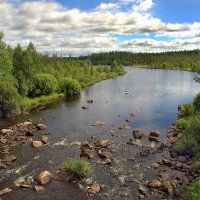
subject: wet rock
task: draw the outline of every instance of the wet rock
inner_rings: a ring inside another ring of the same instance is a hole
[[[16,160],[17,159],[16,156],[12,155],[7,155],[4,157],[4,161],[7,162],[12,162]]]
[[[96,121],[94,125],[93,123],[93,126],[100,126],[105,125],[107,124],[101,121]]]
[[[151,153],[150,152],[149,150],[145,150],[139,153],[141,154],[139,155],[143,156],[147,156]]]
[[[44,185],[48,183],[48,181],[49,183],[52,177],[52,174],[48,171],[42,171],[44,172],[40,173],[40,176],[39,174],[37,181],[38,179],[38,183],[41,185]]]
[[[139,186],[139,190],[138,188],[139,194],[140,192],[143,196],[144,195],[146,194],[146,190],[143,186]]]
[[[1,159],[0,161],[0,171],[2,169],[6,169],[7,168],[5,164],[1,162]]]
[[[33,141],[32,144],[33,147],[36,148],[40,147],[44,144],[40,141]]]
[[[12,191],[12,189],[6,188],[0,191],[0,196],[8,193]]]
[[[70,144],[73,146],[74,145],[81,146],[82,145],[81,141],[74,141]]]
[[[157,137],[149,136],[149,140],[151,141],[158,142],[156,143],[160,142],[160,139]]]
[[[26,136],[33,136],[34,134],[34,132],[30,130],[25,130],[26,134]]]
[[[45,145],[48,141],[48,136],[44,135],[43,135],[41,139],[41,140]]]
[[[159,137],[160,135],[160,131],[156,130],[158,131],[154,131],[150,132],[150,134],[149,135],[153,137]]]
[[[35,126],[39,129],[37,130],[43,130],[47,128],[44,124],[38,124]]]
[[[80,157],[85,157],[89,159],[93,158],[95,154],[95,151],[90,149],[86,149],[82,151],[80,155]]]
[[[88,109],[90,108],[86,106],[82,106],[82,109]]]
[[[108,140],[98,140],[95,144],[95,146],[103,148],[106,148],[112,144],[113,143]]]
[[[113,162],[109,159],[104,159],[106,160],[99,160],[97,163],[104,165],[109,165]]]
[[[0,141],[1,144],[3,144],[7,143],[7,139],[1,138]]]
[[[39,192],[45,189],[44,188],[43,186],[34,186],[34,190],[37,192]]]
[[[159,188],[161,186],[161,182],[157,180],[151,180],[153,181],[149,181],[147,184],[148,187],[153,188]]]
[[[92,99],[88,99],[87,102],[89,103],[93,103],[93,100]]]
[[[113,160],[113,157],[111,153],[109,152],[103,152],[100,150],[99,149],[98,153],[97,153],[100,158],[103,158]]]
[[[94,184],[90,186],[87,190],[88,193],[91,194],[95,194],[99,192],[101,188],[100,184]]]
[[[140,129],[137,129],[133,130],[133,135],[135,139],[141,139],[144,135],[144,131]]]
[[[120,126],[119,125],[119,129],[130,129],[131,128],[128,124],[124,124]]]
[[[169,194],[172,194],[173,192],[173,190],[172,185],[170,181],[166,181],[162,182],[162,183],[160,187],[160,190],[165,192]]]
[[[13,134],[13,130],[11,129],[3,129],[2,128],[1,133],[6,135]]]

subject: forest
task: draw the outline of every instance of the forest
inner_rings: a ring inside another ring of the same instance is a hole
[[[48,101],[63,95],[72,95],[80,93],[80,89],[102,80],[114,77],[118,75],[126,73],[123,67],[119,67],[114,65],[110,66],[92,66],[90,60],[86,59],[85,60],[74,58],[65,58],[54,56],[51,57],[45,56],[38,52],[31,41],[24,50],[19,43],[14,49],[3,41],[3,32],[0,35],[0,115],[4,116],[9,115],[16,111],[25,110],[43,101]]]
[[[82,56],[79,58],[84,59],[90,59],[93,65],[109,65],[114,61],[116,61],[117,65],[126,66],[134,66],[150,68],[174,69],[178,69],[187,71],[191,71],[198,72],[200,69],[200,50],[194,50],[190,51],[180,51],[157,53],[140,53],[124,52],[116,51],[110,52],[94,53],[88,56]]]

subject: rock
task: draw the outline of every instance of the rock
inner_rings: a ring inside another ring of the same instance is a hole
[[[87,142],[85,142],[81,145],[80,149],[83,151],[87,149],[93,150],[94,148],[92,145]]]
[[[112,163],[113,162],[109,159],[104,159],[106,160],[99,160],[97,163],[104,165],[108,165]]]
[[[120,126],[119,125],[119,129],[130,129],[131,128],[128,124],[124,124]]]
[[[81,141],[73,141],[70,145],[74,146],[73,145],[81,146],[82,145]]]
[[[11,129],[3,129],[2,128],[1,133],[6,135],[13,134],[13,130]]]
[[[133,161],[137,158],[133,157],[128,157],[127,159],[131,161]]]
[[[162,181],[167,181],[169,179],[170,175],[170,174],[165,171],[160,171],[162,172],[159,172],[158,176],[160,177]]]
[[[82,109],[88,109],[90,108],[86,106],[82,106]]]
[[[161,186],[161,182],[157,180],[151,180],[153,181],[149,181],[147,184],[148,187],[153,188],[159,188]]]
[[[157,137],[149,136],[149,140],[151,141],[158,142],[156,143],[160,142],[159,138]]]
[[[103,152],[100,150],[98,151],[98,155],[101,159],[102,158],[113,160],[113,157],[111,153],[109,152]]]
[[[38,179],[38,183],[41,185],[44,185],[48,183],[48,181],[49,183],[52,177],[52,174],[48,171],[42,171],[44,172],[40,173],[40,176],[39,174],[37,181]]]
[[[37,148],[42,146],[44,144],[40,141],[33,141],[32,144],[33,147]]]
[[[160,131],[152,131],[152,133],[151,131],[149,135],[153,137],[159,137],[160,135]]]
[[[0,191],[0,196],[10,192],[12,191],[12,189],[6,188]]]
[[[144,131],[140,129],[137,129],[133,130],[133,135],[135,139],[141,139],[144,135]]]
[[[48,140],[48,136],[44,135],[43,135],[41,139],[41,141],[45,144],[46,144]]]
[[[93,158],[95,154],[95,151],[90,149],[86,149],[82,151],[80,155],[80,157],[85,157],[89,159]]]
[[[121,185],[125,185],[125,176],[119,176],[118,178],[120,182]]]
[[[0,161],[0,171],[2,169],[6,169],[7,168],[5,164],[1,162],[1,159]]]
[[[7,140],[3,138],[1,138],[0,141],[1,144],[3,144],[7,143]]]
[[[88,193],[91,194],[95,194],[99,192],[101,188],[100,184],[94,184],[90,186],[87,190]]]
[[[143,156],[147,156],[151,153],[150,152],[149,150],[145,150],[139,153],[141,154],[139,155]]]
[[[34,132],[30,130],[26,130],[25,133],[26,131],[26,136],[33,136],[34,134]]]
[[[141,193],[143,195],[147,194],[146,193],[146,191],[144,187],[143,186],[139,186],[139,190],[138,188],[139,193]]]
[[[165,192],[169,194],[172,194],[173,192],[173,190],[172,185],[170,181],[166,181],[162,182],[162,183],[160,187],[160,190]]]
[[[150,165],[156,169],[160,166],[158,163],[152,163],[154,164]]]
[[[31,184],[34,182],[34,178],[31,176],[27,177],[19,177],[15,182],[14,180],[14,184],[18,187],[28,188],[32,188]]]
[[[130,113],[131,118],[132,117],[135,117],[137,115],[135,114],[137,113],[134,112]]]
[[[94,125],[93,123],[93,126],[101,126],[107,124],[101,121],[96,121]]]
[[[4,161],[7,162],[12,162],[16,160],[17,159],[16,156],[12,155],[7,155],[4,157]]]
[[[139,199],[144,199],[145,196],[143,195],[139,195]]]
[[[93,100],[92,99],[88,99],[87,102],[89,103],[93,103]]]
[[[176,189],[174,190],[174,194],[176,197],[180,197],[181,195],[181,191],[178,189]]]
[[[113,143],[108,140],[98,140],[95,144],[95,146],[102,147],[102,148],[106,148],[112,144]]]
[[[37,130],[43,130],[47,128],[44,124],[38,124],[35,126],[39,129]]]
[[[36,192],[39,192],[45,189],[44,188],[43,186],[34,186],[34,188]]]
[[[23,123],[25,126],[29,126],[33,124],[32,123],[31,121],[27,121]]]

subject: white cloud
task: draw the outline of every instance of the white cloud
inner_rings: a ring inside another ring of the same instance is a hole
[[[163,49],[158,47],[158,43],[165,50],[170,45],[179,47],[180,42],[168,43],[166,42],[160,43],[155,40],[145,40],[145,42],[140,40],[134,41],[127,41],[120,45],[112,35],[124,35],[122,36],[137,34],[147,35],[150,33],[154,33],[158,37],[168,37],[181,38],[183,42],[185,37],[193,37],[195,38],[200,36],[200,22],[195,22],[191,24],[165,23],[159,19],[154,17],[147,10],[153,6],[153,2],[148,0],[116,0],[111,3],[102,3],[94,9],[89,11],[83,11],[77,8],[69,9],[53,1],[31,1],[17,4],[5,0],[0,5],[0,28],[5,34],[7,42],[14,45],[19,42],[26,46],[29,41],[33,41],[37,46],[39,50],[43,52],[50,51],[58,51],[62,53],[71,51],[75,54],[82,54],[95,51],[110,50],[122,50],[132,45],[137,46],[138,51],[146,49],[153,51],[160,51]],[[199,43],[188,45],[182,46],[187,49],[192,47],[197,48]],[[134,9],[131,9],[131,4]]]

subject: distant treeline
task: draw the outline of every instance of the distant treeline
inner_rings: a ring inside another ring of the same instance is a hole
[[[122,52],[118,51],[108,52],[98,53],[94,53],[88,56],[82,56],[79,58],[84,59],[90,59],[93,65],[109,65],[115,61],[117,62],[117,65],[128,66],[144,66],[148,68],[153,68],[174,69],[178,69],[192,71],[200,71],[200,50],[194,50],[190,51],[184,51],[157,53],[140,53]]]

